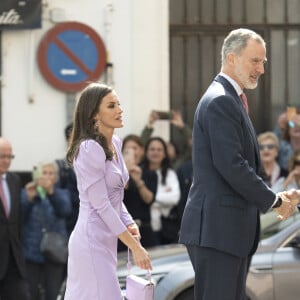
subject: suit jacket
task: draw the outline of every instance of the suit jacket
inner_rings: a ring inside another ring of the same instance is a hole
[[[21,233],[22,216],[21,213],[21,203],[20,199],[21,191],[21,181],[18,175],[11,173],[7,173],[6,179],[9,188],[11,204],[10,214],[8,218],[6,217],[2,201],[0,201],[0,281],[5,276],[10,259],[14,258],[19,271],[21,276],[25,278],[25,266],[23,253],[20,235]],[[12,252],[13,258],[11,255]]]
[[[275,195],[257,174],[261,171],[258,145],[255,131],[252,124],[239,96],[231,84],[223,77],[218,75],[209,87],[198,104],[195,114],[193,132],[193,159],[194,177],[182,220],[179,242],[188,245],[194,245],[209,247],[241,257],[246,257],[252,254],[256,250],[259,238],[259,211],[265,212],[271,207],[275,200]]]

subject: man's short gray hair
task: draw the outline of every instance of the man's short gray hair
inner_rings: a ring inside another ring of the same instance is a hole
[[[226,61],[226,57],[228,53],[230,53],[239,54],[247,45],[247,43],[249,39],[253,39],[265,46],[265,42],[261,36],[255,32],[251,30],[243,28],[239,28],[231,31],[224,40],[224,41],[221,52],[221,61],[222,65],[224,65]]]

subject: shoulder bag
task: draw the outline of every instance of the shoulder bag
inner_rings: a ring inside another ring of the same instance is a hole
[[[40,250],[43,256],[49,260],[50,261],[56,263],[66,264],[67,263],[68,253],[68,239],[60,233],[52,231],[48,231],[46,227],[45,216],[44,211],[42,211],[42,239],[40,245]]]

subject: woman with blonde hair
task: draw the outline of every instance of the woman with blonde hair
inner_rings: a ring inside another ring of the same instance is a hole
[[[260,152],[260,157],[262,165],[264,169],[263,179],[268,185],[268,186],[272,188],[280,178],[285,178],[288,173],[285,169],[281,168],[277,162],[277,158],[279,149],[279,142],[277,137],[272,131],[268,131],[258,135],[258,140]]]
[[[26,262],[27,274],[31,296],[30,300],[39,300],[41,296],[40,293],[40,286],[43,287],[45,294],[45,300],[56,300],[64,276],[65,264],[58,263],[52,261],[41,253],[40,246],[44,228],[48,231],[55,232],[67,238],[66,218],[71,214],[71,203],[69,191],[56,186],[58,178],[58,167],[55,161],[39,163],[34,169],[33,174],[33,181],[27,183],[21,194],[22,213],[24,218],[23,233],[23,245]]]
[[[288,176],[279,180],[273,188],[274,192],[280,192],[285,190],[298,189],[300,188],[300,150],[296,150],[289,159],[288,163],[288,167],[289,171]]]

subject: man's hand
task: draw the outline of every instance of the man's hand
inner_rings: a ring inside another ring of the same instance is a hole
[[[279,194],[284,196],[282,197],[284,197],[291,201],[293,204],[295,206],[300,203],[300,190],[292,189],[284,192]]]
[[[278,218],[281,220],[287,219],[289,217],[294,213],[295,209],[295,208],[299,202],[300,198],[300,194],[295,190],[292,190],[288,191],[282,192],[277,195],[282,199],[282,203],[281,206],[273,209],[278,213]]]

